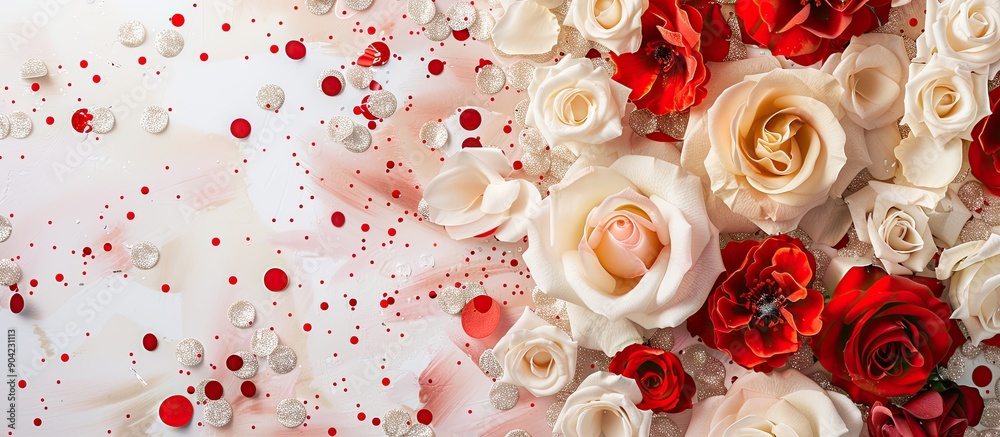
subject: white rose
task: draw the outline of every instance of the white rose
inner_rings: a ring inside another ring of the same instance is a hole
[[[525,234],[527,212],[542,200],[537,188],[527,181],[518,179],[508,179],[513,170],[507,159],[500,150],[491,148],[468,148],[460,151],[446,160],[438,176],[431,180],[424,189],[424,198],[429,208],[429,218],[431,222],[443,226],[451,237],[458,240],[480,236],[495,235],[499,240],[510,242],[520,240]]]
[[[649,0],[579,0],[571,3],[570,9],[563,24],[577,28],[582,36],[586,39],[600,43],[616,53],[634,52],[640,47],[641,37],[641,17],[649,5]]]
[[[808,377],[796,370],[774,371],[768,374],[751,372],[736,380],[725,395],[709,397],[695,404],[686,436],[723,437],[750,436],[809,437],[857,437],[863,428],[861,414],[850,398],[835,392],[825,390]]]
[[[558,42],[560,27],[557,16],[549,9],[557,7],[561,4],[562,0],[501,0],[504,12],[495,25],[491,34],[491,40],[496,48],[504,53],[512,55],[534,55],[548,53]]]
[[[580,385],[575,392],[568,397],[555,423],[553,431],[567,437],[596,437],[605,436],[628,437],[645,437],[649,435],[652,417],[652,411],[638,409],[637,405],[642,399],[642,395],[634,380],[604,371],[599,371],[588,376]]]
[[[530,102],[526,116],[526,124],[536,127],[550,145],[572,142],[599,144],[619,137],[622,133],[621,121],[630,89],[616,82],[612,81],[604,69],[596,66],[587,59],[567,58],[552,66],[536,68],[528,92]]]
[[[531,215],[528,231],[530,245],[523,257],[540,289],[548,295],[568,302],[573,335],[583,347],[600,349],[609,355],[642,338],[635,324],[647,329],[679,326],[704,303],[717,275],[724,270],[718,244],[718,231],[707,221],[699,180],[686,174],[674,164],[648,156],[628,155],[620,158],[608,167],[588,167],[575,172],[553,187],[536,214]]]
[[[972,241],[947,249],[942,252],[936,272],[938,280],[952,278],[947,292],[949,302],[954,309],[951,318],[962,320],[974,345],[979,345],[982,341],[990,339],[1000,333],[1000,235],[991,234],[986,241]]]
[[[869,33],[854,37],[842,54],[834,53],[823,65],[822,70],[833,75],[845,90],[841,102],[851,120],[866,129],[873,129],[895,124],[904,113],[903,98],[908,75],[909,62],[902,37],[888,34]]]
[[[957,137],[971,142],[971,132],[976,123],[990,113],[987,77],[964,69],[954,60],[936,55],[925,64],[913,62],[910,66],[910,79],[906,86],[905,101],[905,112],[902,122],[908,126],[915,135],[932,137],[936,141],[943,144]]]
[[[959,62],[962,68],[993,77],[1000,69],[1000,0],[929,0],[926,4],[926,17],[925,32],[917,39],[918,59],[925,60],[935,53]]]
[[[906,275],[922,271],[937,252],[929,222],[927,210],[933,210],[939,196],[921,189],[872,181],[868,185],[845,199],[849,206],[859,240],[869,243],[873,246],[874,255],[882,261],[884,267],[889,274]]]
[[[503,368],[503,375],[500,381],[523,387],[537,397],[553,395],[563,388],[574,377],[576,365],[577,345],[565,332],[547,323],[526,307],[521,317],[497,343],[492,350]]]

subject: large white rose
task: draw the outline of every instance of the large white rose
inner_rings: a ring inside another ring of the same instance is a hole
[[[774,371],[768,374],[752,372],[737,379],[725,395],[710,397],[694,405],[692,417],[686,435],[691,436],[718,437],[756,436],[805,437],[857,437],[862,429],[861,413],[850,398],[836,392],[824,390],[815,382],[796,370]]]
[[[971,141],[971,132],[976,123],[990,113],[987,77],[964,69],[957,61],[934,54],[926,64],[915,62],[910,65],[910,79],[906,86],[905,101],[905,112],[902,122],[908,126],[914,135],[931,137],[941,145],[955,138]]]
[[[616,53],[635,52],[640,47],[641,39],[641,17],[649,5],[649,0],[579,0],[572,2],[563,24],[577,28],[584,38],[600,43]]]
[[[537,397],[554,395],[573,379],[575,373],[577,350],[577,342],[573,341],[567,334],[558,328],[547,323],[526,307],[521,317],[497,343],[492,350],[503,368],[502,382],[509,383],[523,387]]]
[[[771,56],[713,65],[708,97],[702,105],[692,109],[682,154],[682,165],[689,173],[699,176],[714,195],[710,203],[721,202],[725,206],[709,205],[709,213],[714,223],[724,232],[753,230],[742,224],[749,220],[770,234],[792,231],[810,210],[840,195],[857,173],[871,163],[866,149],[863,130],[850,120],[841,106],[844,90],[832,75],[813,69],[781,69],[777,60]]]
[[[567,437],[597,437],[604,436],[627,437],[645,437],[649,435],[652,417],[652,411],[638,409],[637,405],[642,399],[642,395],[635,381],[609,372],[600,371],[592,374],[583,381],[574,393],[567,398],[554,426],[553,431]]]
[[[936,273],[939,281],[952,277],[947,293],[949,302],[954,309],[951,318],[963,320],[974,346],[1000,333],[1000,235],[991,234],[986,241],[972,241],[944,250],[941,255]]]
[[[993,77],[1000,69],[1000,0],[927,0],[926,5],[926,21],[924,33],[917,39],[917,59],[926,60],[935,53],[959,62],[963,69],[970,70]]]
[[[446,159],[439,174],[427,184],[423,194],[429,208],[429,218],[431,222],[443,226],[451,237],[457,240],[492,234],[502,241],[517,241],[525,235],[527,212],[542,200],[538,189],[529,182],[521,179],[508,179],[514,169],[500,150],[491,148],[467,148]]]
[[[618,137],[623,133],[621,121],[630,89],[611,80],[606,71],[588,60],[566,57],[553,66],[536,68],[528,91],[530,102],[526,116],[526,123],[537,128],[548,143],[554,145],[572,142],[591,144],[600,144]]]
[[[869,185],[845,199],[849,206],[859,240],[869,243],[873,246],[874,255],[881,260],[887,272],[891,274],[906,275],[916,272],[922,272],[937,250],[934,242],[927,212],[934,209],[939,197],[933,193],[916,188],[871,181]]]
[[[628,345],[642,339],[636,324],[646,329],[679,326],[704,303],[717,275],[723,270],[716,228],[707,220],[699,180],[686,174],[675,164],[648,156],[628,155],[620,158],[608,167],[588,167],[575,172],[550,189],[550,195],[530,219],[528,248],[523,257],[540,289],[551,296],[568,302],[573,336],[584,347],[600,349],[611,355]]]

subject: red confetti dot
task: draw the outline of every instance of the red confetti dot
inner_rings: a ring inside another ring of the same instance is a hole
[[[148,351],[152,351],[156,349],[158,345],[158,340],[156,336],[152,333],[148,333],[143,336],[142,342],[144,349]]]
[[[39,418],[35,418],[33,421],[34,426],[39,427],[37,426],[41,426],[42,422],[43,421]]]
[[[187,425],[192,419],[194,413],[194,409],[190,400],[186,397],[182,395],[173,395],[161,402],[158,412],[160,420],[166,425],[172,427],[181,427]]]
[[[69,354],[63,353],[60,358],[62,362],[68,362],[70,358]]]
[[[243,367],[244,362],[241,356],[236,354],[232,354],[227,358],[226,363],[226,367],[231,371],[236,371]]]
[[[141,194],[146,195],[150,192],[149,188],[145,186],[142,186],[140,190]]]
[[[228,23],[223,23],[222,25],[222,29],[224,32],[228,32],[231,28],[231,25]]]
[[[211,240],[211,244],[214,246],[218,246],[221,244],[221,240],[217,237],[216,237]]]
[[[242,395],[248,398],[254,397],[256,393],[256,388],[255,384],[251,381],[245,381],[241,384],[240,388]]]
[[[473,137],[469,137],[464,140],[462,144],[462,148],[478,148],[482,147],[481,141],[477,138]]]
[[[144,56],[140,56],[138,59],[139,66],[140,65],[145,65],[147,61],[145,57]]]
[[[341,212],[337,211],[332,214],[331,219],[332,224],[336,227],[341,227],[345,225],[346,221],[346,216]]]
[[[238,278],[234,276],[230,276],[228,280],[228,281],[231,285],[235,285],[238,281]]]
[[[23,296],[19,293],[14,293],[10,299],[9,307],[12,313],[17,314],[23,311],[25,304]]]
[[[350,339],[351,344],[358,344],[359,340],[357,336],[352,336]]]
[[[461,125],[465,129],[471,131],[477,129],[481,125],[482,119],[481,114],[477,110],[473,109],[467,109],[461,112],[459,119]]]
[[[464,41],[468,39],[470,35],[470,32],[466,29],[462,29],[464,30],[453,30],[453,36],[456,40],[460,41]]]
[[[389,378],[383,378],[381,382],[383,386],[388,386],[391,382]]]
[[[311,331],[312,327],[310,323],[305,323],[303,326],[303,330],[307,332]]]
[[[205,60],[206,62],[209,58],[209,55],[206,53],[201,53],[199,57],[200,60],[204,62]]]
[[[417,412],[417,421],[424,425],[430,425],[433,417],[432,412],[427,409],[422,409]]]
[[[36,92],[40,90],[40,85],[37,83],[32,83],[32,84],[30,87],[33,92]]]
[[[270,48],[270,52],[274,54],[278,53],[280,49],[279,48],[277,45],[271,45]]]
[[[267,289],[273,292],[278,292],[284,290],[288,284],[288,277],[286,273],[279,268],[271,268],[264,274],[264,284]]]
[[[428,70],[431,74],[436,75],[440,75],[443,71],[445,63],[442,61],[437,59],[433,59],[428,64]]]
[[[343,84],[338,77],[334,76],[327,76],[322,80],[321,86],[323,93],[328,96],[335,96],[341,93],[343,88]]]
[[[89,64],[88,65],[88,61],[84,60],[81,60],[80,63],[80,67],[83,68],[87,68]]]
[[[205,395],[208,399],[213,400],[217,400],[222,398],[223,394],[223,386],[217,381],[214,380],[207,383],[204,388]]]
[[[46,124],[49,125],[53,125],[55,121],[54,117],[50,116],[46,117]]]
[[[240,118],[236,118],[231,124],[230,130],[232,135],[237,138],[241,139],[245,139],[250,135],[251,131],[251,124],[246,119]]]
[[[368,232],[370,229],[370,225],[369,225],[366,223],[361,225],[361,230],[364,232]]]
[[[972,376],[973,383],[980,387],[985,387],[991,384],[993,377],[992,372],[990,368],[984,365],[980,365],[973,371]]]
[[[180,14],[176,14],[172,16],[170,20],[172,24],[176,27],[180,27],[184,24],[185,20],[184,16]]]
[[[109,243],[105,243],[103,246],[103,250],[107,252],[110,252],[112,249],[113,248],[111,244]]]
[[[357,62],[359,66],[381,66],[386,64],[391,58],[391,53],[387,44],[381,41],[376,41],[368,46],[363,54],[359,58]],[[370,32],[374,31],[374,28],[369,28]]]
[[[93,116],[86,107],[74,112],[71,118],[71,123],[74,130],[80,133],[88,133],[92,131],[91,121],[93,120]]]
[[[305,57],[306,53],[306,49],[305,45],[301,42],[296,40],[292,40],[286,43],[285,50],[286,55],[291,59],[295,60],[299,60]]]
[[[98,83],[101,81],[101,77],[98,75],[94,75],[92,79],[94,83]]]
[[[465,306],[462,312],[462,327],[469,336],[475,338],[484,338],[490,335],[498,327],[500,316],[500,309],[498,304],[489,296],[482,295],[474,298]]]
[[[18,387],[22,389],[26,388],[27,384],[25,380],[19,380],[18,383]]]
[[[337,432],[336,429],[331,427],[331,428],[328,429],[328,436],[336,436]]]

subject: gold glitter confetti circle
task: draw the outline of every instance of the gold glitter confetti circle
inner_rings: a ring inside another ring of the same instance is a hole
[[[244,300],[235,301],[229,308],[228,313],[228,318],[232,325],[238,328],[247,328],[253,325],[255,319],[256,311],[252,304]]]
[[[406,435],[410,427],[410,423],[411,419],[408,413],[404,410],[397,408],[387,410],[382,419],[382,428],[386,437],[401,437]]]
[[[233,354],[240,356],[243,362],[241,368],[234,371],[234,375],[238,378],[243,379],[248,379],[254,377],[257,373],[259,369],[259,363],[255,355],[248,351],[238,351]]]
[[[372,139],[370,131],[366,128],[358,126],[358,127],[352,130],[351,134],[342,141],[341,142],[346,150],[356,153],[361,153],[369,149],[371,145]]]
[[[159,257],[158,249],[152,243],[145,241],[137,242],[129,248],[129,254],[132,264],[139,269],[147,270],[152,268],[157,264]]]
[[[503,378],[503,369],[501,364],[491,349],[486,349],[481,355],[479,359],[479,366],[485,375],[498,379]]]
[[[21,276],[21,271],[19,265],[8,259],[0,259],[0,286],[7,287],[18,282]]]
[[[525,173],[531,176],[538,176],[548,172],[551,166],[551,158],[549,153],[542,152],[540,153],[527,153],[522,156],[521,160],[523,164],[523,169]]]
[[[516,104],[514,111],[514,120],[519,126],[524,127],[526,126],[526,117],[528,109],[530,105],[530,99],[524,99]]]
[[[47,68],[43,61],[39,59],[29,59],[22,64],[20,74],[22,79],[31,79],[46,76],[48,72]]]
[[[617,72],[617,67],[612,63],[603,58],[594,58],[590,60],[595,67],[596,68],[603,68],[609,76],[613,76]]]
[[[329,12],[333,8],[335,1],[333,0],[306,0],[306,7],[309,12],[315,15],[323,15]]]
[[[194,366],[200,363],[204,356],[204,349],[202,344],[197,339],[191,338],[185,338],[178,343],[175,351],[175,355],[179,363],[186,366]]]
[[[449,7],[446,12],[446,21],[451,29],[457,31],[468,29],[475,21],[478,17],[477,11],[474,7],[467,3],[456,3]]]
[[[630,114],[629,123],[636,134],[640,136],[645,136],[657,131],[657,117],[652,112],[647,109],[639,109],[634,111]]]
[[[347,68],[346,73],[347,82],[358,89],[367,89],[373,80],[373,73],[371,69],[367,67],[363,67],[356,65]]]
[[[489,94],[495,94],[501,91],[506,83],[506,75],[500,66],[493,64],[488,64],[481,68],[477,75],[476,80],[478,88],[483,92]]]
[[[210,401],[205,404],[203,421],[208,424],[215,427],[222,427],[226,425],[231,421],[233,412],[231,405],[225,400],[222,399],[218,400]]]
[[[136,48],[144,42],[146,34],[145,29],[141,22],[134,20],[129,20],[121,24],[118,30],[118,41],[123,45],[130,48]]]
[[[429,121],[422,125],[419,131],[419,137],[425,146],[432,149],[439,149],[445,146],[448,139],[448,133],[447,129],[443,123],[435,121]]]
[[[373,0],[345,0],[345,4],[350,8],[357,11],[362,11],[367,9],[373,4]]]
[[[0,114],[0,140],[4,139],[10,134],[11,126],[10,120],[8,116],[4,114]]]
[[[425,37],[432,41],[443,41],[449,37],[452,31],[447,22],[447,20],[444,14],[440,12],[436,12],[432,20],[425,24],[425,28],[424,33]]]
[[[256,95],[256,102],[259,107],[264,110],[277,110],[281,108],[285,99],[285,94],[282,88],[275,84],[266,84],[259,89]]]
[[[421,199],[418,205],[418,214],[425,220],[429,221],[429,206],[425,199]]]
[[[307,413],[305,406],[301,401],[291,398],[280,400],[277,406],[277,419],[280,424],[288,428],[294,428],[299,426],[305,421]]]
[[[420,25],[424,25],[430,22],[434,17],[436,13],[436,9],[433,0],[408,0],[407,7],[408,14],[411,20]]]
[[[94,133],[103,134],[110,132],[113,128],[115,123],[115,119],[112,111],[106,107],[97,107],[89,110],[92,116],[91,125]]]
[[[539,130],[533,127],[527,127],[522,130],[518,138],[519,144],[527,153],[540,153],[545,151],[546,143]]]
[[[217,380],[211,379],[203,379],[195,388],[195,397],[198,402],[206,402],[209,400],[205,393],[205,388],[207,384]]]
[[[517,403],[519,399],[519,394],[517,386],[508,383],[496,382],[491,388],[489,394],[490,403],[496,409],[504,411],[513,408]]]
[[[518,90],[526,90],[530,84],[534,73],[535,68],[532,64],[522,61],[518,61],[509,66],[506,73],[508,82],[511,86]]]
[[[372,93],[369,98],[367,103],[370,113],[378,118],[383,119],[390,117],[395,111],[397,107],[397,102],[396,98],[390,91],[380,90]]]
[[[505,437],[531,437],[530,435],[527,431],[520,429],[515,429],[510,431],[505,434]]]
[[[476,19],[468,29],[471,37],[478,41],[486,41],[492,39],[492,32],[495,26],[495,20],[489,12],[484,10],[478,10]]]
[[[141,113],[140,120],[140,126],[149,133],[154,134],[162,132],[167,126],[169,122],[169,114],[164,108],[157,106],[149,106]]]
[[[157,52],[162,56],[166,58],[171,58],[177,56],[182,50],[184,46],[184,39],[180,33],[171,29],[167,29],[159,32],[155,38],[154,45]]]
[[[251,338],[251,351],[258,356],[269,356],[277,347],[279,342],[277,334],[273,331],[269,329],[260,329],[255,332]]]
[[[407,437],[434,437],[435,435],[432,429],[428,426],[424,425],[420,423],[413,423],[410,427],[405,435]]]
[[[326,78],[331,76],[335,77],[339,80],[341,84],[344,84],[346,81],[343,74],[339,70],[333,69],[329,69],[324,71],[317,77],[317,86],[322,92],[323,88],[323,83]]]
[[[454,287],[447,287],[439,292],[436,299],[443,311],[452,315],[456,315],[460,313],[468,302],[462,290]]]
[[[345,116],[335,116],[328,121],[327,130],[328,135],[336,142],[340,142],[349,137],[357,125],[349,118]]]
[[[294,351],[291,347],[284,345],[278,345],[271,354],[267,356],[268,364],[271,369],[277,373],[284,374],[291,372],[297,366],[297,357]]]
[[[571,57],[578,58],[584,58],[591,48],[590,42],[575,28],[570,26],[562,26],[559,36],[557,49]]]
[[[33,127],[32,122],[28,115],[21,111],[13,111],[8,116],[10,124],[10,136],[16,139],[23,139],[30,135]]]
[[[10,221],[4,216],[0,216],[0,242],[4,242],[9,238],[12,233],[12,225]]]

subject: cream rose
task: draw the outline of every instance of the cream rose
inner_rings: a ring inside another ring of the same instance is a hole
[[[537,128],[548,143],[553,145],[574,142],[589,144],[600,144],[618,137],[623,133],[621,121],[629,92],[628,88],[611,80],[604,69],[596,66],[587,59],[565,58],[555,65],[536,68],[528,92],[530,100],[526,116],[526,123]]]
[[[934,209],[939,197],[930,192],[916,188],[871,181],[868,186],[846,198],[859,240],[872,244],[875,257],[881,260],[886,271],[891,274],[906,275],[916,272],[922,272],[937,251],[929,224],[928,211]]]
[[[527,181],[518,179],[508,179],[514,169],[500,150],[491,148],[468,148],[460,151],[446,160],[438,176],[431,180],[424,189],[424,198],[429,208],[429,218],[431,222],[443,226],[451,237],[458,240],[481,236],[493,235],[502,241],[517,241],[525,235],[527,212],[542,200],[537,188]]]
[[[523,387],[534,395],[539,397],[553,395],[563,388],[574,377],[576,365],[577,345],[565,332],[547,323],[526,307],[521,317],[496,344],[492,350],[503,368],[502,382],[509,383]]]
[[[894,154],[899,163],[895,180],[896,184],[908,185],[928,189],[942,195],[961,170],[964,163],[963,146],[963,141],[957,138],[939,144],[932,137],[911,135],[901,141],[894,150]]]
[[[636,324],[644,328],[672,327],[680,325],[703,305],[717,275],[724,270],[718,248],[718,231],[707,221],[698,179],[687,175],[676,165],[649,156],[629,155],[620,158],[608,167],[589,167],[575,172],[550,189],[550,195],[531,218],[528,230],[529,246],[523,257],[540,289],[551,296],[568,302],[574,338],[584,347],[600,349],[611,355],[641,338]]]
[[[895,124],[904,113],[903,98],[908,75],[909,62],[902,37],[888,34],[869,33],[854,37],[842,54],[834,53],[823,65],[822,70],[831,74],[845,90],[841,102],[852,121],[866,129],[874,129]]]
[[[495,25],[491,34],[491,40],[496,48],[504,53],[512,55],[531,55],[548,53],[558,42],[560,27],[558,19],[550,9],[557,7],[561,4],[563,0],[501,0],[504,12]]]
[[[847,117],[841,106],[844,90],[833,76],[817,70],[807,69],[784,70],[771,56],[749,60],[716,64],[713,68],[713,76],[705,103],[692,109],[682,154],[682,164],[687,171],[702,178],[707,187],[731,212],[718,207],[709,207],[710,217],[723,231],[744,230],[734,226],[738,221],[727,216],[735,212],[770,234],[792,231],[810,210],[839,195],[861,168],[871,164],[864,143],[863,131]]]
[[[855,437],[860,434],[863,424],[861,414],[850,398],[836,392],[824,390],[815,382],[795,369],[768,373],[751,372],[737,379],[725,395],[709,397],[695,404],[686,435],[712,437],[759,436],[802,437]]]
[[[925,32],[917,39],[918,59],[926,60],[935,53],[957,61],[962,68],[993,77],[1000,69],[1000,0],[929,0],[926,4],[926,17]]]
[[[588,376],[580,385],[575,392],[568,397],[555,423],[553,431],[567,437],[611,436],[622,437],[644,437],[649,435],[653,412],[640,409],[635,405],[642,401],[642,395],[634,380],[607,372],[599,371]]]
[[[949,302],[954,309],[951,318],[962,320],[974,345],[978,345],[983,341],[988,340],[1000,333],[1000,235],[991,234],[986,241],[972,241],[947,249],[942,252],[936,272],[937,278],[941,280],[951,278],[947,293]]]
[[[641,40],[641,17],[649,5],[649,0],[579,0],[571,3],[570,9],[563,24],[577,28],[582,36],[589,40],[600,43],[616,53],[634,52],[639,48]]]
[[[905,101],[905,112],[902,122],[908,126],[914,135],[931,137],[937,142],[942,144],[956,138],[971,140],[971,131],[977,122],[990,113],[986,76],[963,69],[957,61],[934,54],[926,64],[914,62],[910,66],[910,79],[906,86]]]

